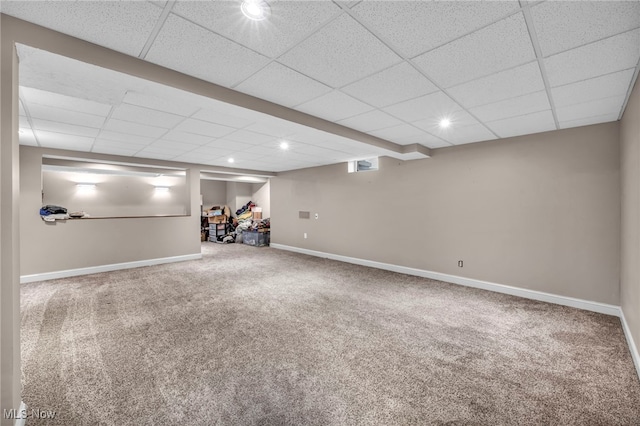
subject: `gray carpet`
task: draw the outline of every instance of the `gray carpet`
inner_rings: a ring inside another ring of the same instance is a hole
[[[640,425],[640,386],[618,318],[429,280],[265,248],[203,243],[204,260],[164,265],[22,285],[23,400],[31,408],[56,411],[55,420],[29,420],[27,425],[175,425],[327,425],[454,424],[477,425]]]

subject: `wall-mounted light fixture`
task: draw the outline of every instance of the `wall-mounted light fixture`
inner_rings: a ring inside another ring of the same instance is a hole
[[[158,193],[168,193],[169,191],[169,187],[160,186],[156,186],[155,188],[155,192]]]
[[[78,183],[76,186],[78,190],[87,191],[91,191],[96,189],[96,185],[92,183]]]

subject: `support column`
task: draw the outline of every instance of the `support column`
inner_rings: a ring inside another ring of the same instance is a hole
[[[18,127],[18,60],[15,45],[6,25],[0,28],[0,402],[2,411],[0,415],[2,426],[15,425],[15,419],[5,418],[5,410],[14,410],[17,415],[21,402],[20,328],[19,272],[20,268],[19,253],[19,154]]]

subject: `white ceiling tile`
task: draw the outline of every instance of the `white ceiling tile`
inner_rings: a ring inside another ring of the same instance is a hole
[[[610,73],[635,67],[640,57],[640,29],[615,36],[581,47],[549,57],[544,60],[550,85],[554,87]]]
[[[503,138],[555,130],[556,128],[551,110],[547,110],[534,113],[486,123],[487,127]]]
[[[212,141],[215,137],[200,135],[176,130],[172,130],[162,136],[163,141],[164,140],[187,143],[195,145],[203,145],[207,143]]]
[[[140,149],[126,149],[114,147],[111,147],[107,145],[100,145],[94,144],[93,148],[92,148],[91,152],[105,154],[113,155],[128,156],[133,156]]]
[[[626,95],[629,86],[634,73],[634,69],[630,69],[566,85],[553,88],[551,90],[554,102],[556,108],[595,100],[618,95]]]
[[[51,106],[32,104],[27,103],[27,107],[32,118],[37,118],[45,120],[69,124],[81,125],[86,127],[101,128],[106,118],[100,116],[62,109]]]
[[[276,57],[310,34],[323,23],[340,12],[340,8],[331,2],[323,1],[306,1],[302,2],[278,1],[270,1],[271,13],[268,20],[260,21],[250,21],[241,12],[239,2],[221,1],[202,2],[180,1],[173,7],[172,12],[265,55],[271,57]]]
[[[278,61],[293,69],[333,87],[339,87],[381,70],[401,61],[399,57],[379,40],[348,15],[342,15],[280,57]]]
[[[332,91],[332,92],[305,103],[297,106],[295,109],[330,121],[336,121],[373,110],[374,108],[339,91]]]
[[[251,145],[257,145],[275,140],[273,136],[266,135],[246,130],[238,130],[224,137],[228,140],[240,142]]]
[[[163,128],[149,126],[115,119],[111,119],[104,125],[104,130],[121,133],[153,138],[157,138],[163,135],[167,130]]]
[[[611,36],[640,26],[640,2],[634,1],[548,1],[531,7],[531,14],[543,55],[547,56]]]
[[[189,151],[182,149],[162,147],[157,147],[152,144],[151,146],[145,147],[136,153],[139,156],[143,156],[149,154],[158,154],[165,155],[173,157],[187,153]]]
[[[314,98],[331,91],[331,88],[321,83],[292,70],[289,68],[276,62],[272,63],[238,85],[234,89],[265,100],[289,107],[296,105]]]
[[[258,153],[263,155],[264,156],[270,156],[275,155],[279,152],[282,151],[276,146],[261,145],[257,145],[251,147],[252,152]]]
[[[36,130],[35,133],[42,147],[73,150],[80,151],[89,151],[94,141],[94,138],[79,136],[69,135],[46,131]]]
[[[268,58],[174,15],[170,15],[163,26],[145,59],[151,62],[218,84],[229,87],[236,83],[245,79],[268,63]]]
[[[479,142],[496,139],[496,136],[484,126],[480,124],[469,125],[471,126],[457,127],[453,126],[437,134],[443,139],[457,145],[476,142]]]
[[[429,148],[433,149],[442,148],[453,146],[453,144],[448,142],[441,139],[431,141],[425,145]]]
[[[472,126],[478,124],[478,121],[466,111],[462,110],[457,110],[444,115],[438,115],[434,114],[423,120],[415,121],[411,124],[436,136],[443,137],[442,134],[447,134],[455,131],[455,129]],[[451,123],[450,127],[443,130],[439,122],[444,118],[448,119]]]
[[[481,121],[494,121],[511,117],[529,114],[540,111],[548,110],[551,108],[546,91],[542,91],[489,104],[470,109],[469,111]]]
[[[616,96],[578,104],[557,108],[556,109],[556,113],[559,121],[562,122],[577,120],[584,118],[608,115],[618,115],[620,112],[626,96],[622,96]]]
[[[31,126],[26,116],[24,116],[20,115],[18,118],[18,122],[19,128],[31,128]],[[44,130],[48,130],[46,129],[41,129]]]
[[[157,127],[168,129],[172,128],[185,119],[184,117],[177,115],[156,110],[128,104],[122,104],[115,108],[111,116],[111,119],[116,119]]]
[[[20,95],[28,105],[35,104],[49,106],[62,109],[105,117],[108,115],[111,109],[111,105],[74,97],[37,89],[21,86],[20,89]]]
[[[206,149],[219,149],[231,152],[241,151],[243,150],[250,149],[253,145],[246,143],[224,139],[217,139],[199,148]]]
[[[175,127],[174,130],[183,132],[187,132],[212,137],[222,137],[234,131],[234,128],[213,123],[190,118],[185,120]]]
[[[582,118],[575,120],[563,121],[559,123],[561,129],[565,129],[570,128],[590,125],[602,123],[610,122],[618,120],[618,114],[606,114],[592,117]]]
[[[163,148],[174,150],[183,150],[189,151],[197,148],[202,145],[193,144],[189,143],[158,139],[151,144],[147,148]]]
[[[404,62],[344,87],[341,90],[354,97],[377,107],[383,107],[423,95],[429,94],[438,90],[430,81],[408,63]]]
[[[123,101],[124,103],[137,106],[142,107],[186,117],[191,115],[196,112],[199,108],[198,106],[173,98],[166,99],[156,96],[132,91],[128,91],[125,95]]]
[[[150,3],[138,1],[98,2],[90,1],[69,2],[22,1],[2,1],[2,13],[17,17],[112,49],[134,56],[140,53],[163,10]]]
[[[420,2],[416,1],[364,1],[353,8],[354,13],[368,26],[408,57],[413,57],[480,28],[508,14],[517,10],[519,6],[517,1],[476,2],[469,1]]]
[[[90,137],[94,138],[98,136],[99,129],[88,127],[79,126],[57,122],[38,119],[32,119],[33,129],[42,130],[73,135]]]
[[[249,114],[231,113],[227,113],[212,109],[203,109],[192,115],[192,118],[232,127],[238,129],[242,128],[254,123],[254,118],[245,118]]]
[[[408,122],[412,122],[424,120],[429,120],[438,122],[443,118],[448,117],[453,113],[462,109],[462,108],[443,92],[438,92],[390,106],[382,109],[400,119]]]
[[[204,146],[203,146],[197,148],[189,153],[198,153],[206,156],[210,156],[212,158],[218,158],[224,156],[229,156],[239,151],[237,150],[229,149],[229,147]]]
[[[115,149],[124,151],[124,150],[136,152],[145,147],[145,144],[139,144],[128,142],[124,142],[114,141],[103,139],[97,138],[94,143],[94,148],[99,147],[102,149]]]
[[[130,144],[142,145],[146,145],[152,142],[156,137],[151,137],[118,132],[111,131],[107,130],[102,130],[98,138],[99,139]]]
[[[26,112],[24,108],[21,100],[19,100],[19,115],[22,116],[26,116]],[[22,88],[19,89],[22,90]]]
[[[426,146],[431,146],[431,144],[437,144],[442,143],[449,144],[423,130],[408,124],[401,124],[401,125],[370,132],[373,135],[401,145],[404,145],[416,143]]]
[[[380,110],[375,110],[339,121],[338,124],[364,132],[372,131],[403,124],[400,120]]]
[[[206,162],[214,159],[219,157],[215,155],[204,155],[201,153],[188,153],[174,157],[174,161],[192,163],[209,164]]]
[[[413,59],[414,63],[421,67],[435,82],[446,88],[520,65],[535,59],[535,55],[523,15],[519,13],[512,16]]]
[[[134,157],[141,158],[153,159],[169,161],[174,160],[175,156],[174,154],[166,153],[157,153],[140,151],[134,155]]]
[[[537,61],[536,61],[511,69],[500,72],[495,74],[450,88],[448,91],[460,104],[468,108],[511,98],[538,91],[544,90],[545,88]]]
[[[235,152],[229,155],[232,155],[236,163],[243,161],[250,161],[259,159],[265,156],[264,155],[264,154],[259,153],[248,150],[249,151],[245,151]]]

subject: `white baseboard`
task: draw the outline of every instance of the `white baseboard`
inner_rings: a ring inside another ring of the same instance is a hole
[[[107,272],[118,270],[135,268],[190,260],[198,260],[203,258],[201,253],[161,258],[105,265],[67,270],[57,271],[45,273],[28,275],[24,275],[20,277],[21,284],[76,276]]]
[[[428,278],[465,286],[512,295],[534,300],[547,302],[605,314],[620,317],[621,311],[619,306],[612,305],[532,290],[452,275],[425,270],[367,260],[328,253],[274,243],[270,243],[271,248],[285,250],[355,264],[416,276]]]
[[[621,308],[621,315],[620,317],[625,335],[631,354],[636,370],[639,380],[640,378],[640,355],[638,351],[638,347],[636,345],[630,330],[628,324],[624,315],[624,312]]]
[[[15,419],[15,421],[14,425],[17,426],[25,426],[27,417],[26,415],[27,411],[27,407],[25,403],[22,400],[21,402],[18,413],[21,415],[19,417]]]

